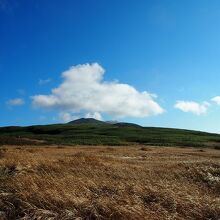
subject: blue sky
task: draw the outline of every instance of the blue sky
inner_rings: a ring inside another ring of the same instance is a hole
[[[169,0],[137,0],[46,0],[0,0],[0,74],[1,78],[0,87],[0,126],[58,123],[70,119],[87,116],[93,116],[107,120],[113,119],[137,123],[147,126],[174,127],[201,130],[215,132],[220,132],[220,66],[219,62],[220,52],[220,1],[188,0],[183,1]],[[96,74],[101,78],[97,81],[93,79],[85,81]],[[57,95],[51,91],[56,88],[60,91]],[[66,70],[68,77],[61,76]],[[80,80],[73,75],[80,75]]]

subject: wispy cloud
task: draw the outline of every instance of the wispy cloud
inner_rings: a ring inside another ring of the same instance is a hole
[[[208,108],[210,104],[207,102],[200,103],[202,104],[192,101],[177,101],[175,105],[174,106],[175,108],[180,110],[184,112],[190,112],[197,115],[205,114],[206,113]]]
[[[8,5],[8,1],[6,0],[0,0],[0,10],[2,10],[3,11],[7,9]]]
[[[38,120],[39,118],[39,121],[46,121],[47,119],[47,117],[43,115],[39,116]]]
[[[100,113],[96,112],[92,113],[87,113],[85,116],[85,118],[93,118],[98,120],[102,120],[102,117]]]
[[[101,113],[105,113],[117,117],[124,117],[128,116],[133,117],[144,117],[163,113],[164,111],[155,100],[156,96],[146,91],[140,92],[130,85],[116,82],[109,82],[103,81],[104,70],[98,63],[86,64],[74,66],[62,73],[63,81],[58,87],[53,89],[50,95],[36,95],[32,97],[34,107],[50,109],[56,109],[62,112],[74,113],[75,112],[82,112],[101,117]]]
[[[24,89],[18,89],[17,92],[19,95],[24,96],[26,92],[25,91]]]
[[[48,79],[39,79],[38,83],[39,85],[43,85],[51,82],[52,81],[49,77]]]
[[[13,10],[18,6],[19,2],[20,1],[14,1],[4,0],[0,0],[0,12],[5,12],[3,13],[9,14],[13,13]]]
[[[66,112],[62,112],[60,113],[59,114],[59,120],[60,120],[66,123],[66,122],[70,122],[70,121],[78,119],[80,117],[70,114],[72,113]]]
[[[211,101],[215,102],[217,105],[220,105],[220,96],[216,96],[212,98]]]
[[[60,112],[59,115],[58,119],[66,123],[67,122],[68,122],[78,119],[82,117],[87,118],[93,118],[99,120],[103,120],[103,119],[100,113],[97,112],[93,113],[87,113],[84,115],[77,115],[67,112]]]
[[[25,102],[24,101],[22,98],[14,98],[16,99],[11,99],[6,102],[7,105],[11,107],[24,105]]]

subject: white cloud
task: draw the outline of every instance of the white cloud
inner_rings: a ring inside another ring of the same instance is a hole
[[[207,112],[208,106],[211,105],[207,102],[204,102],[200,104],[196,102],[192,101],[177,101],[175,105],[173,106],[176,108],[184,112],[190,112],[197,115],[205,114]]]
[[[7,105],[12,107],[13,106],[20,106],[24,104],[25,103],[23,99],[21,98],[14,98],[16,99],[11,99],[6,102]]]
[[[155,100],[156,96],[146,91],[142,92],[137,91],[135,88],[127,84],[123,84],[118,82],[107,82],[103,80],[104,70],[98,63],[94,63],[92,64],[86,64],[74,66],[62,73],[63,82],[58,87],[53,89],[49,95],[36,95],[32,97],[33,106],[48,109],[55,109],[64,112],[68,112],[68,114],[79,113],[87,113],[100,118],[102,113],[105,113],[115,117],[124,117],[128,116],[133,117],[142,117],[160,114],[165,112]]]
[[[59,113],[59,119],[62,121],[66,123],[67,122],[69,122],[77,119],[80,117],[71,114],[71,113],[66,112],[63,112]]]
[[[59,115],[58,119],[59,119],[64,122],[67,123],[65,122],[69,122],[80,118],[80,116],[79,115],[75,115],[71,113],[67,112],[60,112]],[[102,120],[102,117],[100,113],[96,112],[92,113],[86,113],[84,116],[84,118],[93,118],[98,120]]]
[[[218,105],[220,105],[220,96],[215,96],[217,97],[214,97],[210,100],[213,101]]]
[[[85,116],[85,118],[93,118],[98,120],[102,120],[102,117],[100,113],[96,112],[92,113],[87,113]]]
[[[38,83],[39,85],[43,85],[48,83],[52,81],[49,77],[48,79],[39,79]]]

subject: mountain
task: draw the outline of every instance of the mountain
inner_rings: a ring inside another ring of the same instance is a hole
[[[142,126],[132,123],[123,122],[113,121],[104,121],[106,122],[92,118],[79,118],[81,119],[77,119],[69,122],[66,124],[76,125],[80,125],[84,124],[91,125],[114,125],[118,127],[140,127]]]
[[[111,124],[115,124],[120,123],[118,121],[114,120],[108,120],[110,121],[105,121],[106,123]]]
[[[173,146],[196,147],[206,147],[220,149],[220,134],[216,134],[204,132],[180,129],[152,127],[141,127],[140,125],[124,122],[120,122],[112,124],[91,118],[81,118],[65,124],[38,125],[23,127],[14,126],[0,128],[0,145],[17,145],[26,146],[35,144],[38,145],[44,144],[81,145],[125,145],[127,146],[136,145]]]
[[[139,128],[143,127],[139,125],[134,123],[120,122],[113,124],[119,127],[133,127]]]
[[[95,125],[101,124],[105,124],[107,123],[93,118],[79,118],[81,119],[77,119],[69,122],[67,123],[73,125],[88,124],[97,124]]]

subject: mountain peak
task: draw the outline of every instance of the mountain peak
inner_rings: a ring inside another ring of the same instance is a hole
[[[78,119],[68,122],[68,124],[107,124],[105,122],[92,118],[81,118],[79,119]]]

